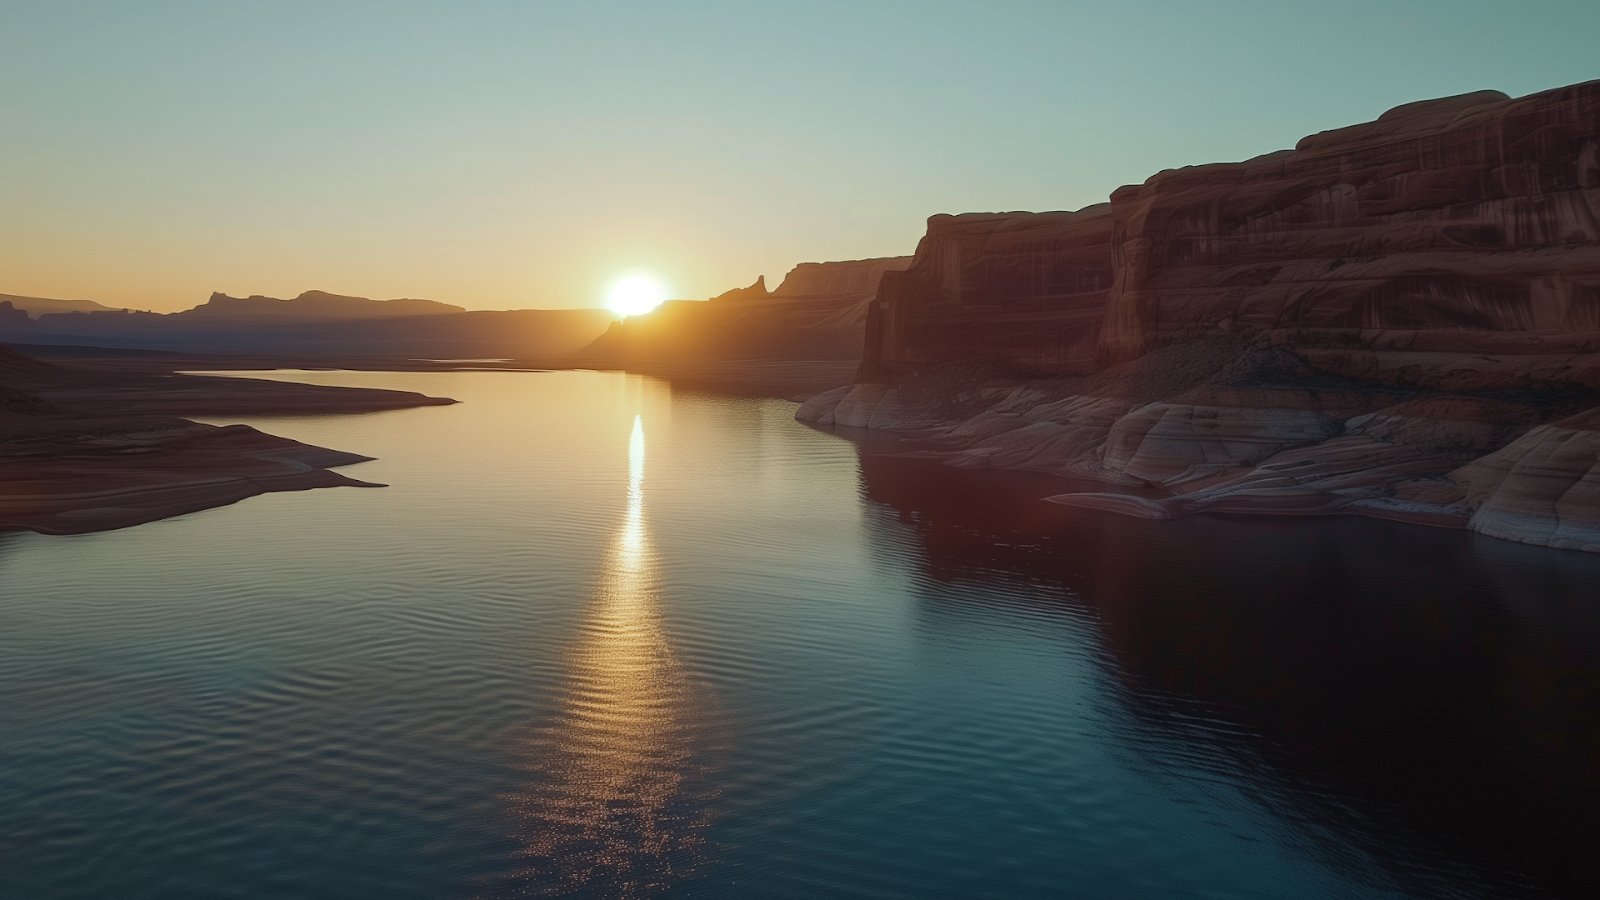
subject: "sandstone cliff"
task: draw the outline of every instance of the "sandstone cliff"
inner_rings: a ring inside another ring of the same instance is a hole
[[[903,270],[911,263],[911,257],[887,257],[843,262],[803,262],[791,269],[773,294],[780,297],[834,297],[874,295],[884,273]]]
[[[1310,136],[1291,149],[1241,163],[1168,170],[1080,212],[934,216],[909,268],[885,275],[867,323],[867,346],[857,386],[812,400],[798,414],[805,421],[915,432],[959,465],[996,465],[1078,475],[1139,489],[1062,496],[1059,501],[1163,518],[1201,512],[1358,513],[1463,527],[1530,543],[1600,552],[1600,81],[1516,99],[1487,91],[1400,107],[1369,123]]]
[[[776,369],[805,364],[802,376],[781,378],[767,385],[787,394],[811,385],[827,387],[848,382],[860,357],[867,313],[883,274],[900,270],[912,262],[910,256],[842,262],[802,263],[791,270],[777,289],[768,293],[763,276],[750,286],[727,292],[709,301],[669,301],[647,315],[630,317],[615,324],[577,356],[586,365],[621,368],[671,377],[689,374],[696,380],[724,387],[762,387]]]

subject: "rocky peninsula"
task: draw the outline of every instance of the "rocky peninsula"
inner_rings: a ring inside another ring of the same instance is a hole
[[[1290,515],[1361,514],[1460,528],[1531,544],[1600,552],[1600,81],[1517,98],[1482,92],[1401,106],[1371,122],[1309,136],[1293,148],[1242,162],[1169,170],[1112,193],[1109,202],[1074,212],[934,215],[909,267],[885,273],[865,321],[865,353],[855,384],[811,398],[796,416],[816,425],[882,430],[914,437],[951,465],[1007,467],[1098,479],[1106,490],[1053,497],[1053,501],[1159,519],[1205,512]]]
[[[89,356],[98,366],[55,366],[0,345],[0,530],[28,530],[50,534],[74,534],[118,528],[232,503],[261,493],[338,486],[377,486],[330,470],[371,458],[304,444],[241,425],[216,426],[194,422],[178,416],[366,412],[455,402],[408,392],[343,388],[163,372],[157,360]]]

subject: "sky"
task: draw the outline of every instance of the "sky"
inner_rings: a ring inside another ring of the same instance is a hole
[[[1368,120],[1401,103],[1489,88],[1517,96],[1600,77],[1600,3],[1590,0],[1321,2],[869,2],[337,2],[0,1],[0,293],[96,300],[106,305],[172,311],[202,303],[212,291],[285,297],[315,289],[380,298],[421,297],[477,309],[599,307],[619,278],[651,272],[677,297],[704,298],[765,276],[772,287],[797,262],[911,254],[930,214],[975,211],[1077,209],[1168,167],[1239,160],[1290,146],[1306,134]]]

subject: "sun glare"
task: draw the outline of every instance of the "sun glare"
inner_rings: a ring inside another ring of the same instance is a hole
[[[650,312],[666,299],[666,292],[663,286],[653,278],[642,276],[636,276],[623,279],[614,287],[609,296],[608,306],[611,311],[624,316],[639,315]]]

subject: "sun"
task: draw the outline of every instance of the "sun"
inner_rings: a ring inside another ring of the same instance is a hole
[[[640,315],[651,311],[666,299],[666,289],[655,279],[648,276],[632,276],[624,279],[617,283],[609,295],[608,306],[611,311],[623,316]]]

